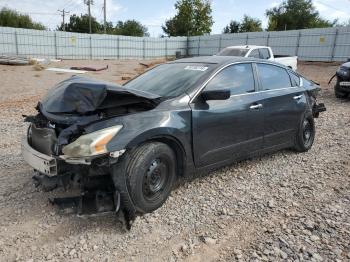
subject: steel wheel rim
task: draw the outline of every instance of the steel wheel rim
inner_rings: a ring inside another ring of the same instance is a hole
[[[305,119],[303,123],[303,136],[304,144],[307,145],[309,144],[312,138],[312,134],[313,130],[312,126],[309,120],[307,119]]]
[[[156,158],[158,159],[153,160],[150,165],[146,171],[144,176],[143,179],[143,185],[142,189],[144,197],[148,200],[152,200],[157,199],[164,190],[166,188],[168,180],[169,174],[169,166],[166,160],[161,158]]]

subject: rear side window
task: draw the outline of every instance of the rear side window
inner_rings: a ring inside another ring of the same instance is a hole
[[[270,53],[268,49],[266,48],[261,48],[260,50],[259,48],[260,54],[260,58],[263,59],[269,59],[270,57]]]
[[[254,49],[254,51],[253,49],[249,55],[249,57],[258,58],[260,58],[260,54],[258,49]]]
[[[205,90],[213,90],[230,89],[231,95],[235,95],[253,92],[255,91],[255,85],[252,67],[251,63],[245,63],[243,64],[239,64],[230,66],[224,69],[215,76],[206,86]]]
[[[280,67],[272,65],[266,64],[257,64],[258,71],[263,90],[270,90],[291,87],[291,83],[289,75],[286,70]]]

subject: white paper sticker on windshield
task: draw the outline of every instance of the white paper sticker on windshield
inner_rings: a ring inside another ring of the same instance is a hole
[[[209,68],[208,67],[200,66],[187,66],[186,65],[185,70],[200,71],[204,72],[205,71]]]

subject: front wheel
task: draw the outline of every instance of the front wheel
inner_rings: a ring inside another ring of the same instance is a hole
[[[315,138],[315,126],[314,119],[312,115],[305,115],[302,120],[299,126],[299,128],[296,135],[295,141],[295,145],[294,147],[295,151],[300,152],[305,152],[311,149],[312,146]]]
[[[166,200],[170,194],[176,177],[176,158],[172,149],[166,144],[158,142],[150,142],[142,145],[131,152],[131,158],[127,166],[127,180],[131,197],[138,212],[143,214],[151,212],[160,207]]]

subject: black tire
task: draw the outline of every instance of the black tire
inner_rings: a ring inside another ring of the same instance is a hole
[[[311,149],[312,146],[315,138],[315,125],[313,116],[310,114],[308,114],[303,117],[301,121],[296,135],[295,142],[294,150],[298,152],[305,152]]]
[[[334,88],[334,90],[336,98],[342,98],[340,99],[345,98],[348,96],[348,93],[340,91],[338,87],[339,85],[339,83],[337,83]]]
[[[142,214],[151,212],[162,206],[170,194],[176,179],[176,157],[172,149],[166,144],[158,142],[145,143],[131,152],[130,160],[127,165],[127,182],[131,198],[138,212]]]

